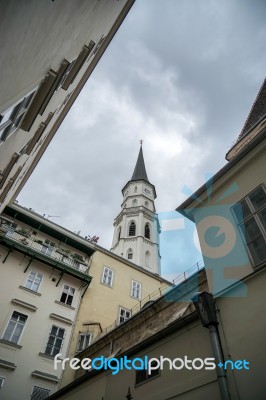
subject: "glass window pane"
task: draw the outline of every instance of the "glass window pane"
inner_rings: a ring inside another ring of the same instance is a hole
[[[257,224],[254,218],[255,217],[252,217],[243,224],[241,225],[241,229],[247,243],[248,244],[257,238],[261,236],[261,233]]]
[[[264,190],[262,186],[261,186],[258,188],[248,196],[251,201],[253,206],[254,207],[256,211],[266,204],[266,195]]]
[[[266,232],[266,208],[264,208],[258,215],[261,222]]]
[[[233,209],[235,215],[238,223],[242,223],[244,219],[251,215],[251,211],[246,201],[247,200],[242,200],[242,201],[234,206]]]
[[[252,242],[248,244],[248,247],[256,265],[265,260],[266,258],[266,243],[263,237],[261,235],[260,237],[256,239]]]

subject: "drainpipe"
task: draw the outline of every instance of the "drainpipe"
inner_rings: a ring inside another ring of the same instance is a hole
[[[226,374],[223,366],[224,362],[220,340],[217,326],[219,324],[217,319],[214,301],[212,294],[205,291],[204,292],[200,292],[193,295],[192,300],[197,312],[204,327],[208,328],[214,357],[217,363],[216,370],[220,392],[221,400],[229,400],[231,399],[226,378]]]

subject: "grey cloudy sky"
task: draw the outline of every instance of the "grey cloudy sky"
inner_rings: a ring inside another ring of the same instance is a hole
[[[19,204],[30,207],[41,214],[60,216],[50,219],[74,231],[81,231],[81,235],[100,236],[99,245],[110,249],[113,230],[113,220],[119,212],[122,200],[121,189],[132,175],[139,149],[139,140],[144,139],[143,148],[148,178],[156,187],[158,197],[156,203],[157,211],[161,212],[174,210],[186,197],[182,192],[184,184],[194,190],[204,183],[206,173],[215,172],[226,163],[224,156],[239,133],[265,76],[266,54],[265,50],[266,36],[266,1],[260,0],[137,0],[126,19],[89,80],[19,197]],[[185,238],[173,236],[171,242],[172,256],[169,260],[162,250],[162,273],[166,276],[188,268],[198,260],[199,254],[193,251]]]

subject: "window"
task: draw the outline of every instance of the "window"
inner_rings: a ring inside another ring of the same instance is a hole
[[[253,261],[255,266],[266,260],[266,195],[265,190],[261,185],[252,192],[232,208],[242,235],[244,237],[248,251]]]
[[[141,298],[141,283],[134,281],[132,281],[131,290],[131,295],[132,297],[140,300]]]
[[[113,277],[114,271],[107,267],[104,267],[102,278],[102,283],[108,286],[112,286],[113,281]]]
[[[16,105],[8,110],[5,114],[0,116],[0,139],[1,141],[5,141],[8,136],[18,127],[25,113],[25,112],[29,105],[35,92],[32,92],[31,94],[27,96],[21,101]]]
[[[133,207],[137,205],[138,202],[137,199],[135,199],[132,201],[132,205]]]
[[[53,325],[50,333],[49,336],[45,351],[46,354],[53,356],[57,355],[61,350],[63,342],[65,331],[65,329]]]
[[[8,236],[12,237],[14,232],[15,232],[16,228],[17,228],[17,224],[11,223],[9,223],[8,229],[6,235],[7,236]]]
[[[119,323],[122,323],[129,319],[131,316],[131,311],[123,308],[120,308],[119,315]]]
[[[33,389],[31,396],[31,400],[42,400],[48,398],[50,394],[50,390],[36,386],[34,386]]]
[[[149,380],[157,376],[159,376],[159,366],[157,369],[153,369],[150,374],[148,374],[148,370],[144,369],[145,370],[136,370],[136,385],[137,385],[144,382]],[[154,367],[157,365],[156,361],[152,361],[154,362],[151,362],[151,366]]]
[[[73,299],[75,290],[74,288],[67,285],[64,285],[63,291],[61,296],[60,301],[61,302],[70,306],[71,306]]]
[[[27,315],[22,314],[18,312],[14,311],[3,336],[3,339],[17,344],[18,343],[27,320]]]
[[[145,256],[145,267],[149,267],[150,265],[150,252],[148,251],[146,251]]]
[[[136,226],[135,222],[132,221],[129,226],[129,236],[135,236],[136,232]]]
[[[137,186],[135,186],[134,191],[136,194],[137,190]]]
[[[90,345],[91,339],[91,334],[87,333],[80,333],[78,343],[77,351],[79,352],[85,349]]]
[[[4,384],[5,378],[1,377],[0,378],[0,390],[2,388]]]
[[[45,254],[46,255],[51,255],[52,252],[55,246],[55,243],[50,241],[50,240],[45,239],[45,241],[41,249],[41,252]]]
[[[121,225],[118,229],[118,242],[120,240],[121,236]]]
[[[150,227],[148,223],[146,223],[145,226],[145,238],[151,239],[150,238]]]
[[[29,275],[25,284],[25,286],[26,288],[36,292],[38,292],[43,276],[42,274],[32,271],[31,271]]]
[[[129,259],[133,259],[133,250],[130,248],[128,251],[127,259],[128,258]]]

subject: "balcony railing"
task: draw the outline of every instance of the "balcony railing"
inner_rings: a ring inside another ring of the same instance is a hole
[[[88,269],[88,265],[77,260],[68,255],[63,253],[63,251],[55,247],[47,245],[44,243],[40,243],[20,232],[10,229],[9,229],[2,225],[0,228],[0,235],[6,238],[10,241],[24,247],[27,252],[27,248],[28,250],[32,250],[36,253],[40,254],[41,256],[45,256],[60,263],[65,265],[66,267],[70,267],[82,273],[86,274]]]

